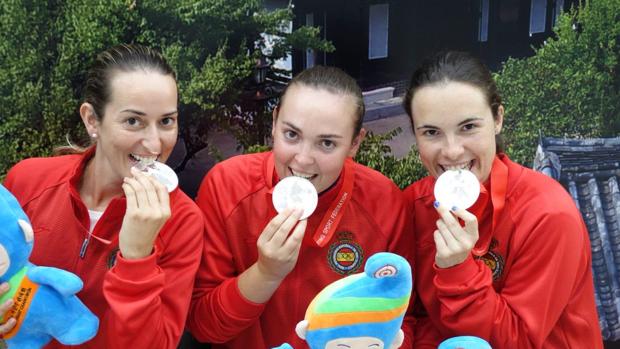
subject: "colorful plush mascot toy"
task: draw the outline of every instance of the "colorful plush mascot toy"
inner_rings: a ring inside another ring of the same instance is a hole
[[[28,261],[33,245],[34,234],[28,218],[15,198],[5,187],[0,185],[0,282],[8,282],[11,290],[0,297],[1,303],[12,297],[15,305],[7,314],[1,314],[0,322],[4,323],[8,318],[13,317],[17,320],[15,327],[3,336],[8,348],[29,349],[41,348],[53,338],[65,345],[75,345],[80,344],[94,337],[98,329],[99,321],[75,295],[83,286],[81,279],[74,274],[57,268],[35,266]]]
[[[395,254],[382,252],[373,255],[366,261],[364,273],[355,274],[334,282],[323,289],[313,300],[307,309],[304,320],[297,324],[296,331],[299,337],[305,339],[311,349],[359,348],[392,349],[399,348],[405,338],[401,326],[408,306],[412,288],[412,274],[410,265],[405,259]],[[292,348],[287,344],[283,344],[279,349]]]

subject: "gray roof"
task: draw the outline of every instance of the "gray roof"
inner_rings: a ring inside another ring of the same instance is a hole
[[[581,212],[588,229],[590,237],[597,307],[599,314],[599,320],[604,340],[620,340],[620,192],[619,188],[620,178],[620,137],[603,139],[576,139],[542,138],[538,147],[533,168],[558,180],[569,192]]]

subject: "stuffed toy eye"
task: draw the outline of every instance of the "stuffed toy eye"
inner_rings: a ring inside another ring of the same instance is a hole
[[[374,277],[376,278],[380,278],[393,276],[397,274],[397,268],[391,265],[385,265],[377,270],[376,272],[375,270]]]

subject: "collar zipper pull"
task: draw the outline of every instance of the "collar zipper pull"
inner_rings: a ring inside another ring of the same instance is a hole
[[[90,233],[84,240],[81,246],[79,255],[81,259],[84,259],[85,255],[90,239]]]

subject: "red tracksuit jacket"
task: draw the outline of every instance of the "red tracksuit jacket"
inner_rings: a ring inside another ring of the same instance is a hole
[[[304,317],[306,309],[313,297],[326,285],[349,274],[362,271],[367,258],[376,252],[390,251],[408,258],[413,250],[410,223],[402,194],[390,180],[377,172],[348,160],[345,166],[346,173],[354,173],[352,197],[345,209],[343,217],[333,236],[324,247],[319,247],[312,238],[321,220],[329,211],[330,206],[338,197],[346,176],[342,174],[335,185],[320,195],[317,209],[309,219],[297,265],[266,304],[255,304],[242,297],[237,286],[237,276],[257,261],[257,239],[266,225],[277,214],[272,204],[271,190],[278,179],[273,167],[273,154],[269,152],[234,157],[215,166],[203,180],[197,200],[206,217],[207,229],[203,261],[198,273],[188,324],[191,331],[201,341],[220,343],[213,348],[271,348],[287,342],[297,349],[307,347],[295,334],[294,328]],[[403,348],[410,348],[411,334],[406,332],[407,342]]]
[[[183,329],[188,309],[195,272],[198,267],[201,255],[204,226],[202,214],[193,202],[178,189],[170,193],[171,216],[159,233],[154,253],[149,257],[138,260],[124,260],[118,251],[118,236],[125,211],[125,199],[120,197],[113,199],[96,225],[84,256],[80,258],[80,249],[89,232],[89,214],[78,193],[77,186],[81,178],[86,160],[94,153],[94,149],[85,154],[23,160],[11,169],[4,184],[17,198],[32,222],[35,234],[34,248],[30,260],[36,265],[57,267],[77,274],[84,281],[84,289],[77,295],[100,320],[100,326],[96,337],[78,348],[107,348],[176,348]],[[63,348],[58,342],[53,341],[45,348]]]
[[[479,239],[472,254],[466,261],[450,268],[440,269],[434,263],[436,250],[433,235],[439,216],[433,206],[434,199],[433,192],[434,178],[427,177],[409,186],[405,192],[408,201],[413,205],[416,236],[416,286],[420,304],[416,304],[416,312],[420,316],[415,328],[415,348],[435,349],[441,340],[458,335],[474,335],[486,339],[494,349],[562,348],[591,349],[603,348],[595,304],[588,233],[580,214],[567,192],[553,179],[512,162],[504,155],[499,155],[493,164],[490,178],[477,202],[469,211],[477,215],[479,227]]]

